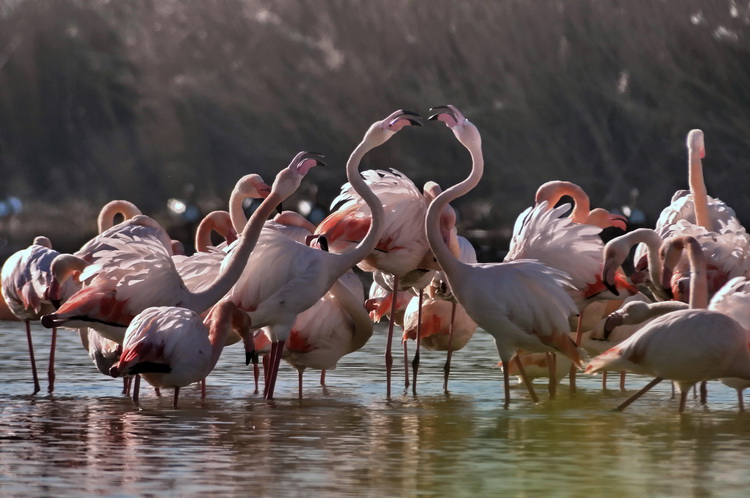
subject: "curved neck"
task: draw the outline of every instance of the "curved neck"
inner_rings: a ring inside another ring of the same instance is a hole
[[[114,219],[117,214],[122,215],[125,220],[132,218],[137,215],[142,215],[141,211],[131,202],[124,200],[113,200],[102,207],[97,219],[97,225],[100,234],[114,225]]]
[[[222,230],[222,227],[228,227],[232,223],[222,224],[222,217],[229,215],[224,211],[213,211],[203,218],[196,230],[195,239],[195,247],[197,251],[202,252],[207,251],[209,247],[213,245],[211,239],[211,232],[215,231],[226,240],[228,244],[236,240],[236,234],[231,231]]]
[[[686,241],[688,245],[688,256],[690,263],[691,272],[690,279],[690,291],[689,304],[690,308],[708,308],[708,294],[705,255],[700,244],[694,237],[689,237]]]
[[[223,301],[214,307],[204,321],[208,329],[208,337],[212,348],[210,362],[211,360],[211,370],[216,364],[226,343],[226,337],[233,329],[243,340],[247,340],[249,336],[250,320],[249,316],[240,310],[231,301]]]
[[[469,192],[478,184],[483,174],[484,164],[481,146],[468,146],[464,144],[471,156],[472,162],[472,169],[470,174],[466,179],[446,190],[435,198],[428,208],[425,223],[426,234],[429,244],[436,259],[449,278],[464,265],[453,254],[441,235],[440,228],[440,216],[446,205]]]
[[[371,215],[371,221],[370,226],[365,236],[355,248],[345,253],[340,254],[338,259],[343,269],[339,274],[354,266],[374,250],[383,232],[384,211],[381,200],[375,195],[360,175],[358,170],[362,157],[369,151],[374,148],[366,138],[354,149],[348,160],[346,168],[347,178],[351,186],[361,197],[370,209]]]
[[[696,224],[701,226],[710,231],[712,230],[711,221],[709,216],[707,190],[705,185],[700,151],[691,147],[689,150],[689,168],[688,179],[690,190],[693,195],[694,207],[696,219]]]
[[[354,327],[351,343],[348,353],[351,353],[360,349],[366,344],[373,334],[373,323],[367,311],[362,304],[346,286],[338,279],[331,288],[330,291],[352,320]]]
[[[552,181],[544,184],[537,190],[535,202],[538,203],[544,200],[548,201],[550,209],[554,207],[563,196],[570,196],[574,202],[574,206],[570,216],[571,220],[577,223],[586,223],[590,212],[590,200],[588,196],[581,187],[571,182],[563,181]]]
[[[662,268],[662,262],[659,255],[659,250],[663,241],[655,230],[646,228],[642,228],[629,233],[623,237],[628,243],[628,248],[640,243],[643,243],[647,248],[647,262],[649,269],[649,276],[653,285],[659,285]]]
[[[227,293],[239,278],[258,239],[265,222],[272,213],[276,206],[283,201],[284,196],[272,191],[252,215],[242,231],[238,245],[230,252],[222,266],[222,271],[213,283],[203,290],[189,295],[189,303],[186,307],[198,313],[202,313],[207,309],[212,306]]]
[[[231,221],[236,231],[240,233],[246,225],[248,220],[243,209],[243,202],[246,196],[236,189],[231,192],[229,203],[229,210]]]

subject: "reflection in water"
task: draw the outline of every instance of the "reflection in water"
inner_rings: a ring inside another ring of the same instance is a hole
[[[481,334],[456,358],[449,396],[441,392],[443,355],[423,354],[419,395],[404,394],[385,400],[382,366],[383,334],[380,328],[373,341],[328,375],[329,386],[321,389],[310,375],[305,400],[296,400],[296,375],[290,367],[281,372],[276,400],[270,402],[252,394],[251,375],[243,365],[243,352],[229,347],[209,381],[207,400],[201,401],[197,387],[184,388],[184,404],[177,410],[171,408],[171,393],[159,398],[150,390],[144,393],[140,410],[120,394],[121,383],[98,374],[71,332],[59,340],[57,392],[32,396],[23,335],[13,329],[14,324],[0,323],[0,371],[4,380],[0,397],[0,490],[4,494],[44,495],[75,494],[250,494],[279,496],[300,495],[442,495],[535,494],[698,495],[743,493],[750,482],[744,463],[750,431],[747,414],[737,414],[734,390],[711,382],[707,407],[693,400],[683,416],[678,415],[667,385],[660,385],[623,413],[611,411],[628,394],[600,389],[598,378],[582,377],[576,399],[568,397],[564,384],[557,399],[532,404],[524,390],[517,388],[511,408],[503,410],[500,372],[494,368],[496,352],[490,338]],[[631,390],[644,384],[644,378],[632,377]]]

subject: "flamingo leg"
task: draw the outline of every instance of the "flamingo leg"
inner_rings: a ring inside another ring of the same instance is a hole
[[[265,398],[269,400],[273,399],[273,395],[281,359],[285,342],[284,340],[280,340],[273,343],[272,350],[272,356],[271,371],[269,375],[269,385],[268,392]]]
[[[53,327],[52,329],[50,351],[50,356],[48,368],[48,392],[53,392],[54,390],[55,373],[54,368],[56,346],[57,334],[57,328]]]
[[[702,381],[700,384],[700,389],[699,387],[700,395],[700,403],[705,405],[707,402],[707,381]]]
[[[527,388],[532,399],[534,403],[538,403],[538,398],[533,387],[533,385],[526,375],[525,370],[520,359],[518,355],[516,355],[515,358],[517,366],[519,370],[519,374]]]
[[[606,390],[607,388],[607,374],[608,372],[606,370],[602,372],[602,390]]]
[[[555,399],[556,393],[557,382],[556,369],[556,355],[553,353],[546,353],[549,372],[549,384],[548,388],[550,397],[550,399]]]
[[[130,391],[132,379],[132,377],[123,377],[123,389],[122,394],[125,395],[129,396],[130,395]]]
[[[418,306],[418,322],[417,326],[416,349],[414,358],[412,363],[413,373],[413,380],[412,384],[413,394],[416,395],[417,380],[417,376],[419,367],[420,359],[421,331],[421,321],[423,297],[423,289],[419,289]]]
[[[616,408],[617,411],[622,411],[633,402],[647,392],[652,388],[659,383],[665,379],[658,377],[650,382],[640,390],[630,397]]]
[[[570,380],[570,395],[572,398],[576,393],[576,376],[577,368],[574,362],[570,368],[569,376]],[[575,343],[577,347],[580,347],[581,342],[582,338],[582,321],[584,312],[582,309],[578,316],[576,335],[576,339]]]
[[[32,394],[35,394],[40,391],[40,386],[38,378],[35,360],[33,349],[33,345],[31,335],[30,320],[25,320],[27,340],[28,344],[30,358],[31,364],[34,383],[34,390]]]
[[[452,341],[455,318],[456,310],[456,303],[452,301],[451,316],[451,321],[449,329],[448,346],[448,351],[446,361],[444,367],[444,382],[443,387],[445,392],[449,391],[448,390],[448,379],[451,367],[452,351]]]
[[[404,389],[407,390],[410,384],[409,379],[409,375],[408,352],[408,344],[406,340],[402,340],[403,350],[404,362],[405,378],[405,382]]]
[[[173,404],[173,408],[177,408],[178,404],[178,399],[179,395],[180,387],[175,387],[174,394]]]
[[[324,368],[322,371],[321,369],[320,384],[322,386],[326,386],[325,381],[326,374],[326,370]]]
[[[621,391],[625,391],[626,390],[625,387],[626,371],[621,371],[620,374],[620,389]]]
[[[298,399],[303,399],[303,371],[299,369],[298,374]]]
[[[688,394],[688,390],[686,390],[680,393],[680,399],[678,411],[679,413],[683,413],[684,409],[685,409],[686,399]]]
[[[266,396],[269,383],[270,365],[270,354],[264,355],[263,360],[264,387],[264,391],[263,395]]]
[[[254,363],[253,365],[254,383],[255,388],[254,390],[254,394],[260,393],[259,392],[259,384],[260,368],[258,363]]]
[[[396,311],[396,300],[395,291],[398,287],[398,282],[399,278],[396,274],[394,277],[394,292],[389,320],[388,334],[387,338],[385,354],[385,360],[387,383],[386,394],[389,399],[391,396],[391,373],[393,361],[392,352],[392,346],[393,330]]]
[[[510,388],[509,369],[503,366],[504,393],[505,399],[504,404],[504,408],[507,409],[509,408],[510,400]],[[502,364],[507,365],[508,363],[504,361]]]
[[[203,401],[206,397],[206,380],[205,378],[201,380],[201,398]]]
[[[134,404],[138,405],[139,403],[139,397],[140,379],[140,375],[136,374],[133,387],[133,400]]]
[[[738,396],[738,401],[739,411],[740,413],[744,412],[744,408],[743,391],[740,389],[737,390]]]
[[[160,388],[154,388],[155,392],[155,394],[157,397],[161,397],[161,395]]]

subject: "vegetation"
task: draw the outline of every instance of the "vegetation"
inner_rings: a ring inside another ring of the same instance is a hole
[[[264,0],[178,1],[4,0],[0,5],[0,201],[14,195],[26,203],[23,213],[0,218],[3,255],[29,243],[37,233],[47,233],[62,250],[73,250],[92,233],[95,211],[110,198],[129,198],[146,213],[164,218],[167,198],[184,196],[187,183],[195,186],[195,201],[204,211],[224,206],[233,184],[243,174],[256,171],[269,180],[300,149],[324,152],[331,167],[317,172],[300,194],[327,206],[345,180],[342,165],[368,125],[399,107],[426,113],[429,106],[456,104],[482,130],[487,170],[480,187],[458,205],[463,228],[498,232],[509,228],[520,211],[532,203],[536,186],[550,179],[566,179],[583,185],[595,205],[612,208],[629,202],[632,187],[640,189],[639,206],[654,218],[676,189],[686,187],[686,134],[692,128],[704,129],[707,143],[706,174],[709,193],[730,203],[744,220],[750,215],[750,198],[743,187],[750,149],[750,11],[747,2],[732,0],[511,0],[481,2],[377,0]],[[446,129],[435,125],[411,132],[369,155],[363,167],[398,168],[420,184],[432,178],[447,186],[468,174],[469,157]]]

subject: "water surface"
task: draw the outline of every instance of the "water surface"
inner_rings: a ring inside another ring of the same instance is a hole
[[[537,386],[542,401],[532,404],[525,389],[515,388],[510,409],[503,409],[501,376],[492,339],[480,330],[466,349],[455,354],[449,395],[442,392],[443,353],[423,351],[417,395],[403,389],[403,369],[399,369],[393,396],[386,400],[382,354],[386,330],[380,326],[366,348],[343,359],[327,376],[327,387],[319,387],[317,371],[306,372],[304,400],[297,399],[297,371],[282,363],[274,401],[265,401],[254,391],[241,346],[228,347],[208,381],[208,396],[203,402],[196,385],[181,389],[179,409],[171,408],[171,391],[158,398],[144,382],[140,409],[121,393],[121,382],[99,374],[82,348],[76,332],[61,330],[58,341],[56,392],[45,392],[49,332],[36,325],[33,329],[43,391],[33,397],[25,336],[20,323],[0,322],[0,494],[51,495],[234,494],[268,496],[440,496],[541,495],[545,496],[744,495],[750,486],[747,457],[750,446],[750,415],[737,413],[736,392],[716,382],[709,383],[709,403],[704,407],[690,397],[685,414],[679,415],[668,384],[664,382],[622,413],[611,410],[650,379],[630,375],[626,394],[612,381],[609,390],[602,390],[600,377],[578,376],[578,394],[571,399],[565,379],[555,400],[548,399],[544,385]],[[397,347],[396,366],[403,359]]]

